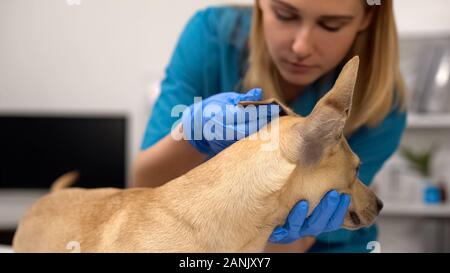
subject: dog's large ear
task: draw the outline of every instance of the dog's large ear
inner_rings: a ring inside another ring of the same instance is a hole
[[[312,163],[321,158],[324,148],[333,146],[339,142],[343,135],[345,124],[351,110],[353,94],[358,72],[359,64],[359,58],[357,55],[347,63],[342,70],[334,86],[317,104],[310,115],[306,119],[304,123],[298,124],[296,129],[302,137],[302,154],[308,156],[301,159],[304,161]]]
[[[245,101],[239,102],[239,105],[245,106],[252,105],[267,105],[274,104],[279,106],[280,108],[280,116],[287,116],[285,115],[294,116],[300,116],[297,114],[291,109],[287,106],[282,103],[276,99],[272,98],[273,99],[269,99],[262,101]]]

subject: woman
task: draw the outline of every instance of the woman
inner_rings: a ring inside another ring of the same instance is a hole
[[[398,43],[392,1],[381,1],[381,5],[369,5],[367,1],[355,0],[256,0],[253,8],[239,7],[210,8],[195,14],[182,34],[167,70],[160,97],[156,103],[143,140],[142,149],[135,163],[134,186],[157,186],[183,174],[213,156],[232,143],[211,140],[175,141],[170,136],[170,131],[177,118],[170,115],[173,106],[181,104],[192,106],[194,96],[207,98],[202,104],[214,103],[222,106],[242,100],[257,100],[275,97],[289,105],[296,113],[307,116],[321,97],[332,87],[344,63],[356,54],[360,56],[360,68],[351,112],[345,128],[345,134],[352,149],[362,161],[359,177],[368,186],[384,163],[397,149],[406,124],[405,91],[399,68]],[[331,192],[323,198],[311,217],[305,219],[306,202],[301,202],[294,208],[286,221],[286,225],[275,230],[267,245],[267,251],[367,252],[367,244],[377,238],[376,226],[352,232],[338,229],[348,206],[348,196]],[[185,113],[180,124],[181,128],[191,121],[193,116]]]

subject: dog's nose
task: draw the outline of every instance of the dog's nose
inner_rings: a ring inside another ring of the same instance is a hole
[[[377,198],[377,207],[378,213],[382,210],[383,206],[384,206],[382,201],[381,200]]]

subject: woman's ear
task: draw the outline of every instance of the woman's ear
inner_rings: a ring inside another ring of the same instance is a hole
[[[359,28],[359,32],[361,32],[365,30],[369,27],[372,22],[374,15],[375,12],[373,8],[366,8],[364,12],[364,16],[360,26]]]

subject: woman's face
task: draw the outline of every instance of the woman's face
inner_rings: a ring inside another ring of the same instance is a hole
[[[358,32],[364,29],[369,25],[371,18],[370,13],[365,13],[364,0],[258,0],[263,16],[263,28],[268,49],[272,59],[285,81],[293,85],[304,86],[312,83],[338,65],[343,59],[351,47]]]

